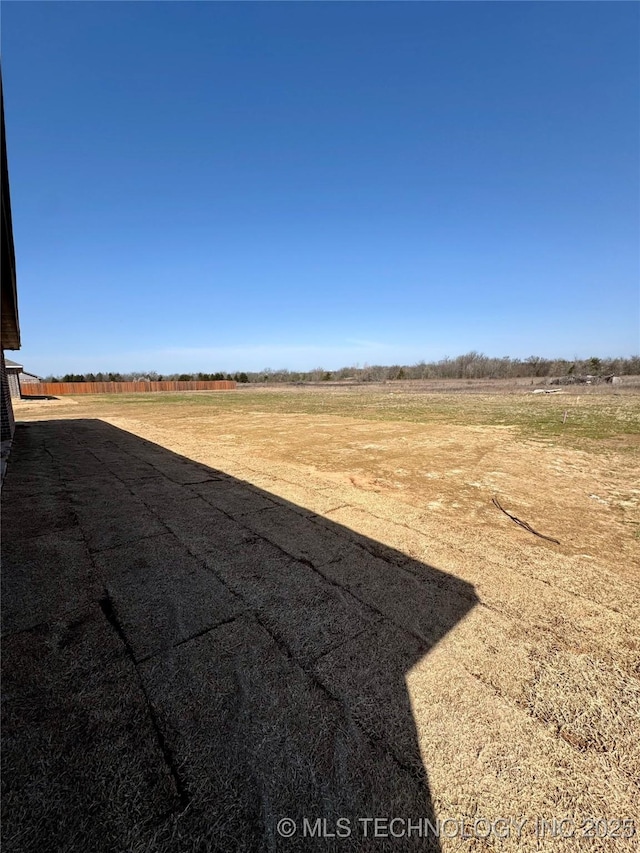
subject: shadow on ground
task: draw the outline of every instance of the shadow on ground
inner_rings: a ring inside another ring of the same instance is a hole
[[[476,604],[472,586],[268,493],[97,420],[56,420],[19,425],[3,491],[3,832],[5,851],[140,851],[438,850],[432,833],[393,824],[398,838],[385,837],[357,818],[394,817],[435,822],[404,676]],[[289,840],[278,835],[278,820],[294,819],[298,831]]]

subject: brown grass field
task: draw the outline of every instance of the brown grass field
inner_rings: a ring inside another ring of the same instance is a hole
[[[17,420],[98,419],[239,479],[473,586],[479,601],[406,675],[406,687],[436,816],[527,817],[529,831],[536,818],[572,818],[576,835],[571,839],[441,840],[442,850],[634,850],[638,844],[615,821],[633,818],[640,833],[640,387],[628,386],[572,388],[558,394],[532,395],[530,384],[448,382],[332,387],[245,387],[226,393],[142,394],[21,402],[15,407]],[[495,497],[506,511],[560,544],[535,535],[514,522],[491,501]]]

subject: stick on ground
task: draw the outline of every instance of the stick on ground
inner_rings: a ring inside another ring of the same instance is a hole
[[[528,523],[521,520],[504,509],[495,496],[492,500],[493,504],[513,521],[526,530],[536,536],[557,544],[561,544],[558,540],[540,533],[533,529]]]

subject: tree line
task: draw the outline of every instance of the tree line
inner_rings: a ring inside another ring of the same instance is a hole
[[[623,358],[602,358],[594,356],[587,359],[564,360],[532,356],[525,359],[507,357],[495,358],[473,351],[453,358],[445,358],[435,362],[421,361],[412,365],[358,365],[329,370],[319,367],[309,371],[275,370],[269,367],[257,372],[215,373],[186,373],[162,375],[153,371],[149,372],[66,374],[62,376],[47,376],[44,381],[51,382],[114,382],[175,380],[191,381],[230,380],[242,383],[282,382],[286,383],[323,382],[378,382],[391,380],[428,379],[498,379],[535,378],[590,375],[594,376],[619,375],[640,375],[640,355]]]
[[[154,371],[141,372],[136,371],[127,373],[113,372],[105,372],[78,374],[70,373],[59,376],[50,375],[44,378],[43,382],[108,382],[171,381],[208,381],[229,380],[247,384],[250,380],[246,373],[225,374],[221,372],[211,373],[188,373],[162,375]]]

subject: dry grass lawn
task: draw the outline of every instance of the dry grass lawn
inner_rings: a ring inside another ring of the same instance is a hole
[[[226,473],[472,584],[480,601],[407,675],[407,690],[437,816],[527,817],[524,838],[465,842],[464,849],[637,850],[637,839],[625,839],[614,821],[631,817],[640,833],[640,421],[640,388],[582,388],[555,395],[532,395],[528,386],[461,387],[440,391],[403,382],[372,387],[246,387],[230,393],[81,397],[17,404],[17,419],[96,418]],[[576,838],[536,840],[533,820],[569,817],[575,821]],[[506,510],[560,544],[535,536],[513,522],[491,502],[495,496]],[[603,819],[596,832],[616,838],[582,839],[590,818]],[[460,849],[460,838],[440,840],[445,853]]]

